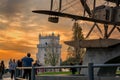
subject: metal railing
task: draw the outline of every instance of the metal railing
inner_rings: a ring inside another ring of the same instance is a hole
[[[94,68],[105,67],[114,67],[112,66],[116,67],[120,67],[120,64],[98,64],[88,63],[88,65],[82,65],[68,66],[47,66],[33,67],[35,66],[29,67],[16,67],[15,74],[15,80],[17,79],[18,80],[17,78],[18,78],[16,74],[17,74],[17,69],[22,69],[20,70],[27,69],[31,69],[31,80],[36,80],[35,77],[35,69],[56,69],[69,68],[88,68],[88,80],[94,80]]]

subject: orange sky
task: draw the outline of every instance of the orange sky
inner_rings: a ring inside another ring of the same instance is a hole
[[[72,28],[74,21],[70,20],[72,19],[60,18],[59,23],[55,24],[55,23],[48,22],[48,17],[47,15],[39,14],[32,13],[33,9],[34,10],[46,9],[49,10],[49,6],[50,0],[1,0],[0,6],[0,60],[4,60],[7,61],[12,58],[19,59],[26,55],[27,51],[31,53],[33,58],[36,59],[37,47],[38,42],[39,44],[38,35],[41,34],[50,34],[53,32],[57,34],[60,34],[60,42],[62,45],[62,56],[61,56],[63,60],[67,57],[66,56],[67,45],[64,44],[64,41],[70,40],[72,36]],[[68,10],[64,11],[65,12],[76,14],[82,14],[82,11],[83,9],[80,4],[76,4]],[[80,21],[81,26],[83,29],[83,34],[85,35],[91,27],[89,26],[92,26],[91,23]],[[98,38],[102,37],[100,36],[98,31],[94,30],[92,34],[92,38],[98,36]],[[111,36],[118,39],[120,37],[118,32],[116,32]],[[63,3],[66,4],[66,3],[71,0],[63,0]],[[99,0],[99,2],[97,3],[99,3],[103,0]],[[93,34],[96,33],[96,35]],[[79,0],[75,0],[77,1]]]

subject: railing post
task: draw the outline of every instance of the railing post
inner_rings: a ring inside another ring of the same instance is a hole
[[[32,66],[31,73],[31,80],[35,80],[35,75],[34,70],[34,66]]]
[[[94,72],[93,63],[88,63],[88,76],[89,80],[94,80]]]
[[[17,74],[17,67],[15,67],[15,71],[14,80],[16,80]]]

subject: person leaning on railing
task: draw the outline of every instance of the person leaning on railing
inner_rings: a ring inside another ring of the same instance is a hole
[[[33,65],[35,67],[41,66],[40,63],[39,65],[37,59]],[[35,75],[37,75],[38,69],[35,69]]]

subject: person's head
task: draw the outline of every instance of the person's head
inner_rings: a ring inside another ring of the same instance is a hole
[[[2,59],[1,64],[4,64],[4,61]]]
[[[15,62],[15,59],[13,59],[13,62]]]
[[[12,59],[10,59],[9,62],[12,62]]]
[[[32,55],[29,53],[27,53],[27,57],[30,57]]]
[[[21,62],[21,60],[19,58],[17,62]]]

